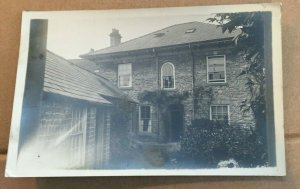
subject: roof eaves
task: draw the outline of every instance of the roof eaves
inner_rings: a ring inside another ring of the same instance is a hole
[[[190,44],[200,44],[211,43],[215,42],[215,43],[227,41],[233,41],[231,40],[235,37],[225,37],[227,38],[222,38],[210,40],[202,41],[193,42],[177,44],[172,45],[160,46],[148,48],[144,48],[133,50],[125,51],[127,50],[122,51],[99,54],[85,55],[80,55],[80,57],[85,59],[90,60],[94,59],[98,57],[109,56],[113,56],[117,54],[124,53],[128,53],[144,51],[154,49],[166,48],[170,47],[179,46],[186,46]]]

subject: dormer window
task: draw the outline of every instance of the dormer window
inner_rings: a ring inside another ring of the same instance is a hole
[[[196,30],[196,28],[193,28],[186,30],[185,33],[194,33]]]
[[[161,85],[163,89],[175,89],[175,68],[173,64],[169,62],[164,64],[163,65],[161,69]]]

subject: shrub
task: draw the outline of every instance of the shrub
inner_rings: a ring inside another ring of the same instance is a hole
[[[191,157],[197,161],[206,165],[210,167],[217,167],[218,162],[230,159],[232,158],[238,162],[241,167],[252,167],[265,164],[266,162],[266,158],[264,146],[261,139],[255,131],[238,126],[228,125],[227,123],[218,121],[213,121],[206,119],[193,120],[192,125],[187,128],[184,135],[181,140],[181,149],[184,154]]]

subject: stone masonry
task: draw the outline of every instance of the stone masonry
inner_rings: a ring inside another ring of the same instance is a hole
[[[153,91],[161,89],[160,69],[163,64],[170,61],[175,67],[175,83],[176,89],[167,91],[170,93],[178,93],[186,91],[191,95],[183,102],[184,108],[184,127],[190,126],[192,119],[203,118],[209,118],[209,111],[210,105],[229,105],[230,111],[230,125],[239,125],[245,127],[250,127],[254,126],[254,119],[251,112],[247,112],[243,114],[240,108],[241,102],[250,95],[248,89],[245,87],[246,79],[238,76],[242,68],[245,64],[242,58],[232,52],[233,45],[220,45],[211,47],[194,48],[188,47],[178,49],[174,48],[152,51],[146,53],[136,52],[129,54],[121,54],[104,58],[95,59],[94,62],[99,66],[100,74],[107,78],[113,83],[117,85],[117,76],[118,64],[128,63],[132,64],[132,88],[121,89],[137,102],[139,94],[146,90]],[[226,55],[226,74],[227,82],[219,84],[213,83],[214,84],[207,83],[207,68],[206,57],[213,55]],[[210,104],[206,103],[200,104],[198,109],[195,108],[194,101],[193,95],[195,88],[200,86],[207,88],[211,88],[213,92],[213,100]],[[153,123],[158,123],[153,125],[153,138],[157,137],[159,131],[159,121],[153,119]],[[157,119],[157,116],[152,117]]]

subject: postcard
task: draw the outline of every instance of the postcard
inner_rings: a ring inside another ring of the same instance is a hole
[[[6,172],[6,177],[103,176],[176,176],[224,175],[233,176],[285,176],[284,138],[283,123],[281,24],[280,4],[248,4],[242,5],[179,7],[87,11],[23,11],[20,48]]]

